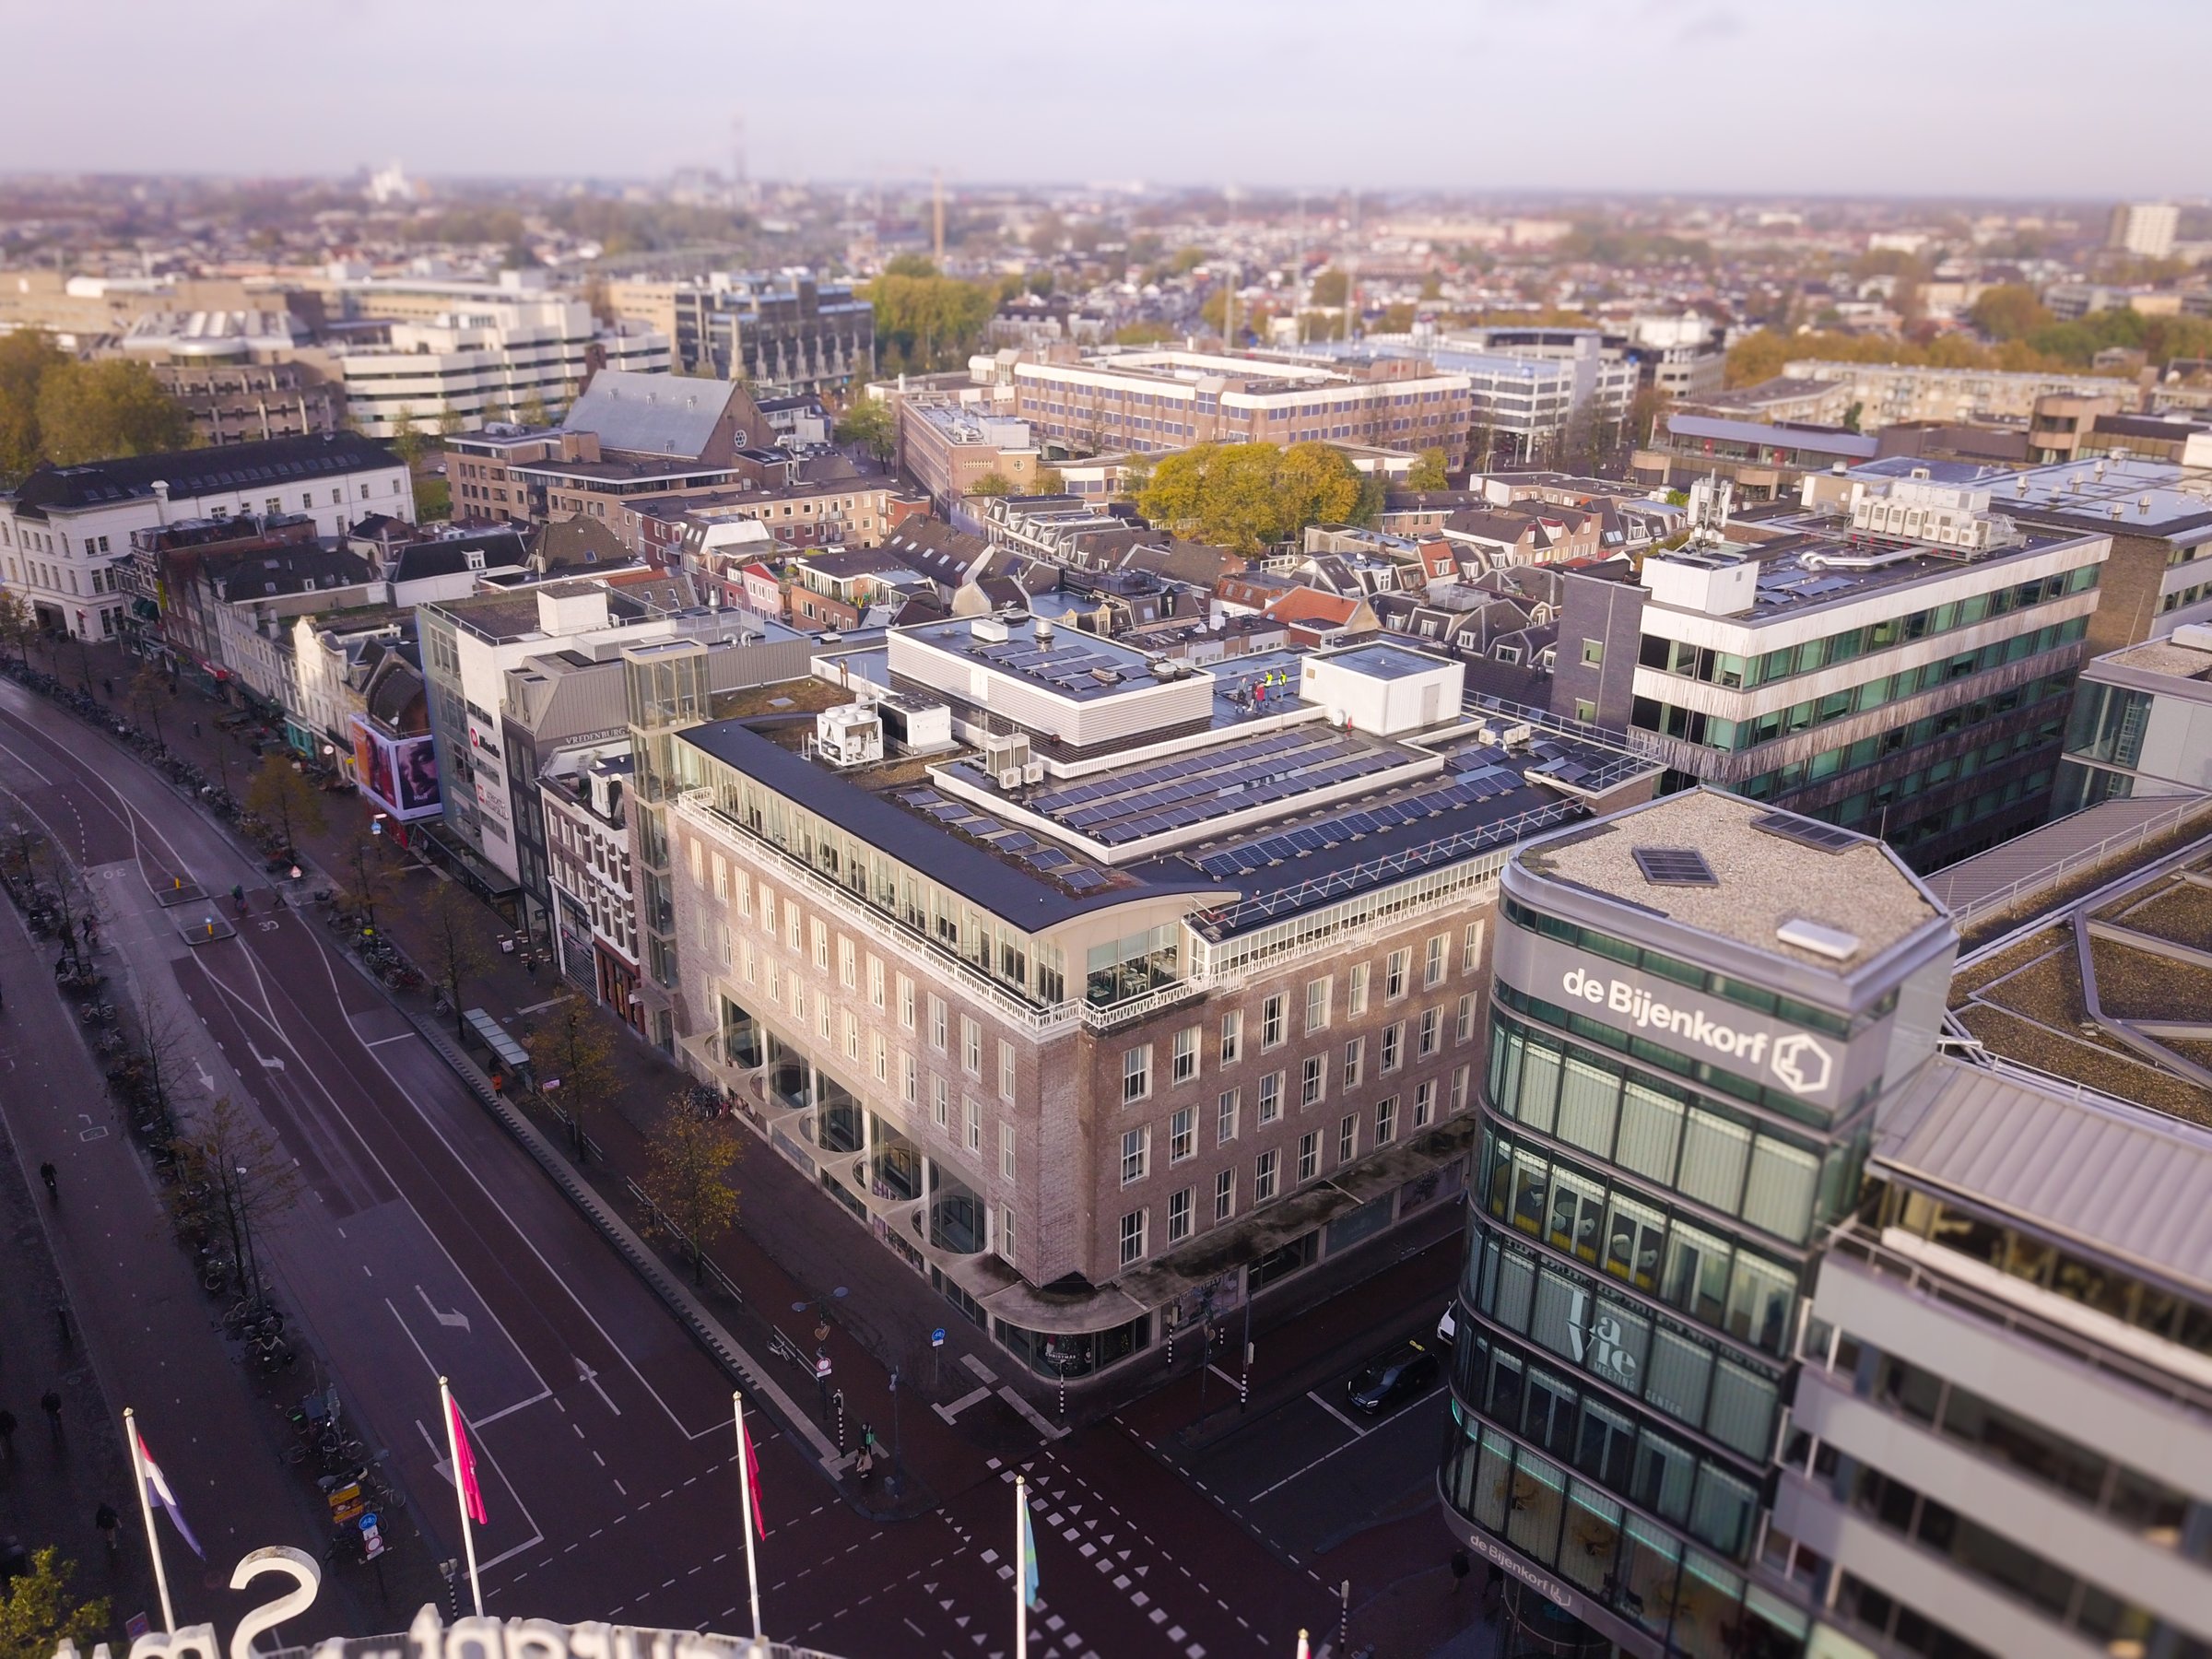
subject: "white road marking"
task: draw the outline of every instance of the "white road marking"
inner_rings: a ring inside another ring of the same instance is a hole
[[[1308,1390],[1307,1397],[1359,1437],[1363,1437],[1369,1430],[1347,1417],[1314,1391]]]

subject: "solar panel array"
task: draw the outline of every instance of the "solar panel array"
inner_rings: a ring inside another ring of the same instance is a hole
[[[1069,854],[929,787],[900,791],[896,797],[905,806],[924,814],[1006,857],[1077,893],[1106,886],[1108,877],[1078,866]]]
[[[1102,693],[1124,682],[1141,683],[1128,659],[1088,649],[1078,643],[1041,646],[1023,640],[970,645],[968,653],[1005,671],[1046,683],[1065,695],[1077,697]]]
[[[1253,842],[1204,853],[1191,860],[1208,877],[1220,880],[1235,879],[1258,869],[1409,825],[1418,825],[1447,811],[1491,799],[1524,786],[1523,779],[1508,768],[1494,765],[1462,773],[1456,781],[1406,798],[1371,805],[1284,830]]]
[[[1406,755],[1358,735],[1321,725],[1304,725],[1164,759],[1135,769],[1080,779],[1035,791],[1026,805],[1101,844],[1118,845],[1390,771],[1406,764]]]

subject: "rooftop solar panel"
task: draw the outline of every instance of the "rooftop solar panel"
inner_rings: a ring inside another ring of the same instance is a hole
[[[1858,844],[1863,838],[1837,827],[1801,818],[1793,813],[1776,811],[1751,819],[1752,828],[1790,841],[1832,853],[1839,853]]]
[[[1653,885],[1673,886],[1718,886],[1717,877],[1701,852],[1691,848],[1662,847],[1632,847],[1631,855],[1647,881]]]

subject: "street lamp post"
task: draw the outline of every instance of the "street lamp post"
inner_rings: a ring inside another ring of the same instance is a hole
[[[1242,1361],[1240,1382],[1239,1410],[1241,1415],[1248,1409],[1250,1374],[1253,1355],[1253,1348],[1250,1335],[1252,1297],[1249,1280],[1247,1277],[1243,1304]]]
[[[895,1500],[898,1494],[900,1465],[900,1372],[895,1367],[889,1373],[888,1383],[893,1417],[892,1464],[887,1477],[886,1488],[887,1496]]]

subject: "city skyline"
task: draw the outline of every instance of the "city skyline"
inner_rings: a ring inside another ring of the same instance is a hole
[[[1005,0],[976,6],[957,33],[920,29],[882,0],[851,7],[852,35],[902,72],[887,86],[828,55],[806,15],[756,7],[688,60],[733,65],[669,101],[656,76],[609,80],[605,53],[577,49],[594,15],[562,0],[530,31],[508,29],[495,13],[444,13],[367,122],[346,114],[349,83],[420,11],[411,4],[324,13],[304,62],[294,12],[255,0],[218,0],[175,21],[100,0],[81,8],[18,17],[9,29],[23,60],[76,52],[111,24],[140,43],[115,65],[102,117],[93,123],[69,77],[34,77],[0,112],[0,146],[18,171],[340,175],[394,159],[423,176],[634,178],[731,163],[734,116],[743,114],[753,177],[864,182],[944,171],[949,183],[1114,181],[1295,189],[1862,194],[2057,199],[2194,194],[2204,186],[2184,104],[2151,100],[2132,109],[2129,145],[2077,151],[1992,141],[2080,98],[2071,62],[2054,50],[2057,8],[1966,3],[1926,13],[1887,0],[1852,9],[1806,5],[1795,17],[1707,0],[1584,0],[1555,8],[1500,0],[1471,7],[1417,4],[1391,37],[1312,0],[1270,8],[1217,7],[1196,16],[1137,0],[1119,15],[1116,52],[1066,30],[1043,32]],[[2180,61],[2212,48],[2212,16],[2169,0],[2124,0],[2108,14],[2137,22]],[[700,31],[663,0],[623,14],[643,53],[670,29]],[[1441,113],[1399,93],[1417,65],[1446,99]],[[1350,30],[1373,61],[1349,79],[1333,29]],[[818,73],[754,75],[747,56]],[[347,65],[335,82],[312,62],[324,53]],[[210,89],[235,83],[253,96],[211,99]],[[1909,72],[1917,56],[1947,73]]]

